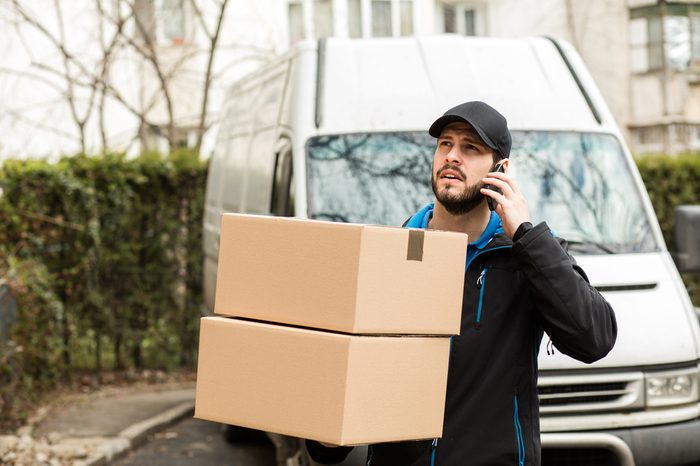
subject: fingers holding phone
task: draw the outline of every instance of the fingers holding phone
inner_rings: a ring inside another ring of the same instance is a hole
[[[500,173],[504,173],[505,169],[504,168],[505,161],[499,161],[489,172]],[[490,210],[494,212],[496,205],[496,201],[491,197],[487,197],[487,203]],[[483,189],[489,189],[494,191],[502,195],[502,191],[490,184],[486,184]]]
[[[519,226],[524,222],[529,222],[530,218],[529,211],[526,200],[520,191],[515,180],[506,173],[507,167],[507,159],[499,162],[494,168],[482,181],[485,185],[480,191],[486,197],[489,204],[489,208],[497,213],[501,219],[504,231],[511,239]]]

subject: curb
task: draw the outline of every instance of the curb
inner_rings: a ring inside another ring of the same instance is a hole
[[[110,438],[103,443],[92,456],[83,461],[75,464],[77,466],[101,466],[106,465],[124,455],[129,451],[144,443],[148,436],[166,426],[194,413],[194,400],[184,402],[150,418],[132,425],[124,429],[115,437]]]

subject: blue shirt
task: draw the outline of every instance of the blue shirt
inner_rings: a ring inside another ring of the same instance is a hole
[[[474,256],[481,250],[483,250],[490,240],[498,233],[503,233],[503,230],[500,218],[493,210],[490,215],[489,221],[485,229],[477,240],[468,244],[467,253],[466,269]],[[405,226],[409,228],[427,229],[429,222],[433,215],[434,209],[434,203],[430,203],[423,208],[411,217]]]

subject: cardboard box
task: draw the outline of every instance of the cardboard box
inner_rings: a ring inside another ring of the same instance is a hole
[[[466,252],[468,243],[466,234],[400,228],[233,214],[224,214],[222,218],[215,304],[214,313],[358,334],[414,334],[453,335],[459,333]]]
[[[359,336],[297,328],[221,317],[206,317],[201,320],[199,356],[196,390],[195,417],[303,438],[343,445],[348,445],[440,437],[442,432],[450,342],[446,337]]]

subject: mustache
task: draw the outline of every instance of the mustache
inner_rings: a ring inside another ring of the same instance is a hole
[[[436,178],[439,178],[444,171],[449,169],[455,171],[461,175],[464,180],[466,180],[466,175],[459,166],[448,164],[446,164],[438,170],[436,174]]]

